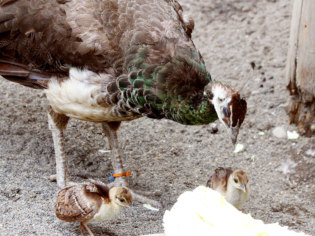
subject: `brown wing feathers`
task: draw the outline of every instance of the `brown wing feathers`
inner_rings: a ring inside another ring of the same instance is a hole
[[[75,40],[71,35],[72,30],[66,20],[66,14],[56,1],[31,0],[27,1],[19,0],[21,1],[2,1],[0,5],[0,57],[3,58],[5,57],[16,62],[26,65],[31,69],[39,69],[51,72],[59,72],[63,62],[64,52],[71,52]],[[70,53],[65,53],[68,55],[75,56]]]
[[[93,213],[93,208],[87,206],[81,196],[78,195],[79,191],[78,190],[80,189],[73,187],[75,186],[71,186],[71,187],[61,190],[58,194],[57,202],[55,206],[56,212],[56,216],[60,219],[69,222],[80,221],[78,222],[85,221],[86,221],[92,218],[94,214]]]
[[[106,199],[109,199],[109,190],[110,190],[108,186],[105,184],[101,182],[93,181],[95,180],[90,180],[91,184],[87,186],[94,186],[93,190],[89,190],[90,192],[94,192],[98,194]]]
[[[109,41],[109,35],[117,28],[121,29],[115,25],[119,22],[116,20],[113,25],[106,22],[101,22],[100,17],[108,13],[112,12],[112,9],[102,9],[96,4],[102,4],[95,1],[78,0],[74,1],[61,0],[57,1],[35,0],[30,0],[26,1],[22,0],[0,0],[0,58],[23,64],[28,66],[30,70],[39,70],[52,73],[64,73],[63,66],[70,66],[82,68],[86,68],[95,72],[115,73],[121,67],[122,63],[120,51],[117,45],[120,39]],[[105,31],[102,26],[110,28]],[[118,68],[112,69],[113,64]]]
[[[61,39],[60,34],[66,35],[65,31],[70,28],[60,24],[59,30],[49,29],[50,25],[55,26],[56,21],[52,16],[57,16],[62,14],[62,10],[52,7],[57,4],[52,1],[40,7],[41,2],[28,1],[6,0],[0,0],[0,75],[9,80],[29,87],[42,89],[47,87],[47,83],[51,77],[65,75],[69,72],[63,68],[58,60],[52,60],[52,56],[49,50],[58,47],[58,35]],[[50,7],[52,12],[48,12]],[[46,15],[42,14],[46,11]]]
[[[27,69],[27,67],[21,64],[9,61],[1,60],[0,58],[0,75],[11,81],[16,82],[28,87],[39,89],[47,88],[47,84],[51,77],[56,75],[55,74],[47,73],[40,71],[31,71]]]
[[[183,19],[181,6],[175,0],[155,1],[131,1],[127,3],[121,3],[117,0],[107,1],[89,1],[81,0],[71,1],[61,0],[57,1],[35,0],[0,0],[0,58],[8,58],[12,61],[27,65],[30,70],[37,69],[48,72],[55,73],[63,72],[62,67],[66,65],[88,69],[97,72],[108,73],[116,77],[128,68],[123,68],[125,58],[131,45],[140,46],[144,44],[161,43],[163,38],[180,40],[183,45],[193,47],[192,42],[185,37],[181,39],[183,26],[188,31],[192,31],[191,22],[186,24]],[[177,23],[173,25],[161,24],[161,21],[165,23],[169,20],[172,12],[169,7],[171,2],[178,14]],[[139,7],[152,14],[149,20],[146,15],[137,15],[134,10]],[[158,50],[155,63],[160,63],[160,58],[164,58],[171,53],[167,50],[161,54]],[[155,10],[157,6],[163,10]],[[154,60],[154,54],[149,59]]]
[[[82,222],[89,221],[98,211],[102,203],[102,198],[109,201],[109,188],[103,184],[100,184],[96,182],[91,183],[74,185],[63,189],[58,193],[56,206],[55,204],[56,215],[59,219],[70,222],[75,222],[73,221]]]

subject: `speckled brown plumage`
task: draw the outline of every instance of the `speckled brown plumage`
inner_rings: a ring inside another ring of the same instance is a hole
[[[64,221],[71,222],[83,222],[91,220],[96,213],[99,209],[102,203],[102,198],[109,202],[109,188],[104,186],[91,183],[86,184],[81,184],[67,187],[59,191],[55,208],[56,212],[56,216],[60,219]]]
[[[177,1],[170,0],[158,1],[126,1],[122,0],[94,1],[73,0],[69,1],[58,1],[32,0],[26,1],[22,0],[0,1],[0,35],[1,55],[32,68],[63,74],[63,66],[69,65],[87,68],[96,72],[105,72],[116,76],[121,74],[126,68],[124,56],[129,52],[130,46],[135,45],[139,46],[149,44],[155,47],[150,58],[150,62],[160,63],[161,57],[155,54],[162,50],[155,46],[162,43],[164,37],[173,38],[175,42],[165,44],[164,53],[168,48],[175,51],[175,44],[179,43],[190,47],[194,46],[188,37],[182,37],[182,30],[191,31],[193,27],[183,22],[182,10]]]
[[[227,190],[227,186],[228,180],[233,171],[231,168],[227,168],[219,167],[216,170],[215,168],[215,173],[210,177],[206,185],[206,186],[212,188],[212,189],[223,188],[221,189],[225,191]]]
[[[89,183],[78,184],[64,188],[58,192],[57,200],[55,206],[56,216],[61,220],[68,222],[80,222],[82,231],[85,228],[91,236],[93,234],[87,224],[91,221],[107,220],[114,217],[126,206],[131,203],[132,199],[131,193],[126,187],[114,187],[110,188],[103,183],[91,180]]]

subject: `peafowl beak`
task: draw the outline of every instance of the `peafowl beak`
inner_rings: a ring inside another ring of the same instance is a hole
[[[235,145],[237,141],[237,137],[239,132],[239,128],[240,127],[237,126],[229,128],[229,131],[230,135],[233,145]]]

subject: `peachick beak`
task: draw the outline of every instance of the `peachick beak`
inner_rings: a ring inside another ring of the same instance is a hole
[[[242,191],[245,192],[246,192],[246,185],[244,183],[242,186]]]
[[[230,135],[233,145],[235,145],[237,141],[238,131],[239,133],[239,127],[237,126],[235,127],[231,127],[230,130]]]

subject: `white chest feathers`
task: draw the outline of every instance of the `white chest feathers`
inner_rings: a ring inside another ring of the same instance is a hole
[[[119,214],[123,207],[119,205],[110,203],[107,203],[107,204],[103,202],[100,209],[97,214],[93,217],[91,221],[99,221],[108,220],[113,218],[117,215]]]
[[[101,90],[101,86],[109,82],[111,76],[104,74],[97,74],[91,71],[85,70],[80,70],[75,68],[71,68],[69,74],[69,78],[61,82],[57,81],[57,79],[52,79],[49,84],[46,94],[48,101],[55,112],[77,119],[96,122],[109,121],[115,119],[112,115],[111,109],[114,107],[105,107],[98,104],[96,99]]]
[[[242,190],[235,188],[231,186],[228,186],[227,190],[225,194],[225,196],[226,200],[237,208],[240,208],[245,202],[248,198],[249,196],[248,192],[243,192]]]

